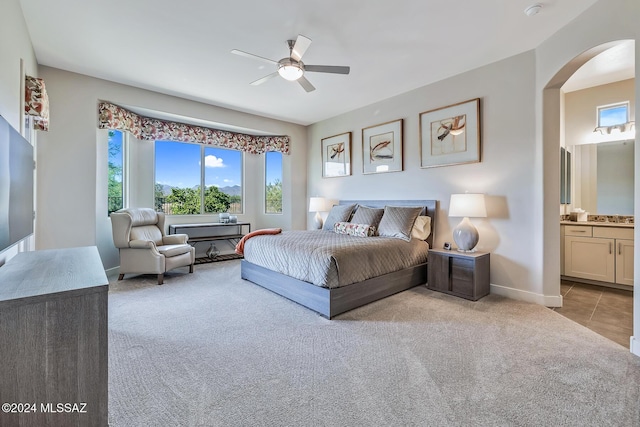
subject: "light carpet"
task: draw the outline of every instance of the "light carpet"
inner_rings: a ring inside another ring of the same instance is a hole
[[[475,303],[417,287],[328,320],[301,306],[240,278],[240,260],[199,265],[191,275],[177,270],[166,275],[164,286],[157,286],[155,276],[139,276],[109,285],[109,421],[112,426],[545,426],[640,426],[640,359],[621,346],[543,307],[491,295]]]

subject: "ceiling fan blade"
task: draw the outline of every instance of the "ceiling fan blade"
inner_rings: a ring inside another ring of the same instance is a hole
[[[345,74],[350,74],[350,66],[336,66],[314,65],[306,65],[305,63],[304,67],[305,71],[316,72],[328,73]]]
[[[294,60],[299,61],[306,51],[311,44],[312,40],[302,35],[298,35],[295,43],[292,49],[291,56]]]
[[[270,59],[259,56],[239,50],[235,49],[234,49],[230,51],[232,52],[231,53],[248,58],[261,60],[267,62],[271,64],[277,65],[278,63],[279,62]]]
[[[305,92],[311,92],[315,90],[315,87],[303,76],[302,76],[297,80],[302,87],[307,91]]]
[[[256,86],[254,85],[259,85],[277,76],[278,76],[278,72],[273,72],[275,73],[270,74],[251,83],[250,84]]]

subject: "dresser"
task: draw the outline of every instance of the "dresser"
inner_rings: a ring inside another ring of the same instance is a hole
[[[107,304],[108,282],[96,246],[55,250],[47,250],[19,253],[0,268],[0,404],[16,405],[12,407],[3,406],[0,416],[0,425],[27,426],[106,426],[108,422],[108,361]]]

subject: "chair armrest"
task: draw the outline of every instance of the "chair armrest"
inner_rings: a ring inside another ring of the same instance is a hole
[[[170,234],[172,235],[167,235],[163,236],[163,242],[165,245],[178,244],[186,244],[188,240],[188,235],[186,234]]]

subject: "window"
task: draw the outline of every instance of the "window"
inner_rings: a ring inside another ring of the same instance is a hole
[[[266,185],[265,190],[265,212],[268,214],[282,214],[282,153],[278,152],[265,152],[265,181]]]
[[[613,126],[627,123],[629,120],[629,102],[613,104],[610,105],[597,107],[598,121],[598,127],[602,127]]]
[[[124,181],[123,176],[124,154],[124,133],[117,130],[108,130],[108,214],[124,207]]]
[[[242,213],[242,172],[243,156],[241,151],[204,146],[206,145],[169,141],[155,141],[155,206],[156,210],[173,215],[182,215],[225,212],[234,213]]]

